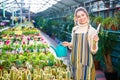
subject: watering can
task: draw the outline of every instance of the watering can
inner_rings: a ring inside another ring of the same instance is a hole
[[[68,51],[67,47],[64,46],[60,43],[59,43],[56,48],[52,46],[50,46],[54,51],[55,52],[57,57],[66,57],[68,52]]]

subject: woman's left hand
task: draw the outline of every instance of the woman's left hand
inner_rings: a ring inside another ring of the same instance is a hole
[[[93,39],[94,41],[98,41],[99,39],[98,35],[94,35]]]

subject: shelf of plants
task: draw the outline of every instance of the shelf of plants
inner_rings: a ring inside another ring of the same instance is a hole
[[[53,53],[51,52],[49,48],[50,48],[48,44],[44,41],[44,39],[40,33],[40,32],[38,29],[29,27],[21,27],[19,24],[19,26],[11,28],[8,29],[1,32],[0,43],[0,80],[72,80],[70,77],[70,71],[68,70],[66,65],[60,60],[54,57]]]

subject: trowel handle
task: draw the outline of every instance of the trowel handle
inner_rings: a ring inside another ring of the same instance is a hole
[[[97,34],[98,34],[100,29],[101,23],[100,23],[97,28]]]

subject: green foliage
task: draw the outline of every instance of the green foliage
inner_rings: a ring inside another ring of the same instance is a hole
[[[103,19],[102,16],[97,16],[99,17],[95,17],[93,21],[93,22],[97,24],[101,23]]]
[[[2,48],[3,50],[8,51],[12,51],[13,49],[14,48],[10,46],[12,45],[4,45]]]
[[[115,44],[117,39],[117,35],[109,32],[107,31],[101,31],[99,35],[99,40],[100,38],[99,43],[99,48],[101,53],[106,54],[106,51],[110,51],[110,53]]]
[[[92,24],[95,18],[96,17],[92,14],[89,14],[90,19],[91,23]],[[95,22],[96,24],[96,21]]]
[[[103,29],[109,30],[107,29],[111,29],[112,23],[112,18],[110,17],[105,18],[102,22],[102,26],[105,28]]]
[[[115,13],[115,18],[116,20],[115,19],[116,23],[115,21],[117,27],[120,29],[120,13],[119,11],[116,15]]]

